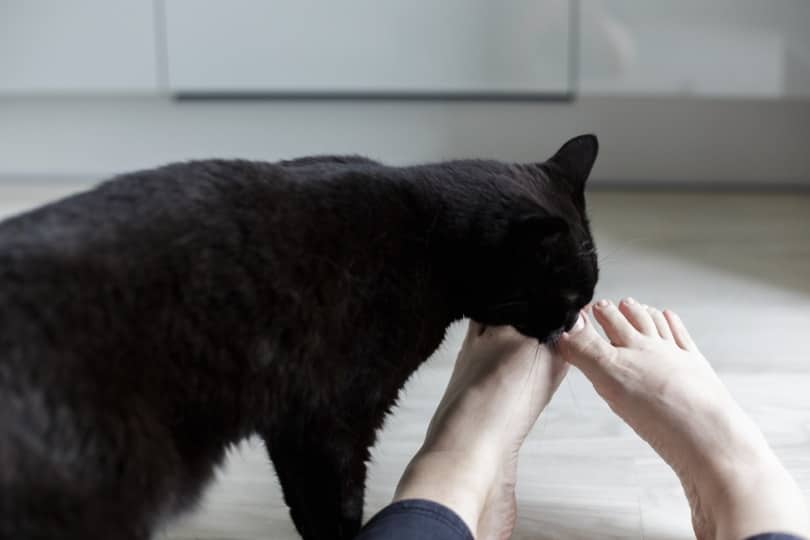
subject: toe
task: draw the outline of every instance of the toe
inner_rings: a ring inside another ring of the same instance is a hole
[[[639,303],[632,298],[628,297],[619,304],[619,309],[636,329],[645,336],[657,336],[658,332],[654,321],[645,306]]]
[[[668,341],[672,341],[673,339],[669,324],[662,313],[662,312],[657,309],[652,307],[648,307],[647,310],[655,325],[658,335],[662,338]]]
[[[594,307],[593,312],[596,319],[602,327],[606,335],[613,345],[622,346],[627,346],[634,342],[638,337],[638,333],[625,316],[613,303],[607,300],[600,300]]]
[[[665,310],[663,314],[667,321],[675,341],[682,349],[690,351],[697,351],[697,348],[685,326],[679,316],[674,312],[670,310]]]
[[[598,334],[593,324],[585,313],[581,313],[577,322],[571,330],[563,334],[558,343],[558,349],[564,360],[577,367],[590,379],[603,377],[610,369],[610,364],[616,356],[616,349],[602,337]]]

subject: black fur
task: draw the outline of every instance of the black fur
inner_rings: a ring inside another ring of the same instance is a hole
[[[145,539],[169,516],[194,504],[228,446],[256,432],[264,438],[297,529],[307,539],[350,538],[361,524],[366,463],[376,433],[406,380],[442,341],[447,324],[466,315],[488,324],[512,324],[524,333],[545,341],[573,322],[578,310],[591,298],[597,275],[595,253],[585,215],[583,187],[597,152],[596,138],[588,135],[571,141],[547,163],[517,165],[490,161],[460,161],[401,168],[389,167],[361,157],[313,157],[275,163],[200,160],[120,176],[95,188],[0,223],[0,538],[17,540],[110,538]]]

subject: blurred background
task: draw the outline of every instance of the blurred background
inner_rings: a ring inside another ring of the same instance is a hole
[[[719,0],[707,3],[696,0],[511,0],[494,3],[482,0],[354,0],[338,3],[321,0],[72,0],[0,0],[0,174],[2,178],[46,175],[91,177],[193,157],[232,156],[269,160],[320,152],[358,152],[396,164],[470,156],[538,161],[569,136],[590,130],[599,134],[604,151],[595,171],[595,182],[763,185],[808,185],[810,154],[805,150],[810,134],[810,4],[805,0]]]
[[[588,202],[603,271],[597,294],[614,298],[630,294],[644,302],[677,309],[727,384],[810,496],[810,343],[804,338],[810,325],[810,7],[808,0],[501,0],[345,0],[0,0],[0,218],[91,185],[118,172],[192,158],[231,157],[271,160],[321,153],[360,153],[395,165],[468,157],[524,161],[545,160],[570,136],[593,131],[601,140],[601,154],[590,181]],[[567,380],[525,447],[518,490],[520,510],[517,538],[690,538],[689,513],[675,476],[606,408],[576,371]],[[252,440],[235,451],[200,510],[163,534],[169,539],[295,538],[261,444]],[[411,380],[376,449],[369,482],[368,514],[388,502],[403,466],[418,446],[448,376],[464,325],[455,325],[435,357]]]

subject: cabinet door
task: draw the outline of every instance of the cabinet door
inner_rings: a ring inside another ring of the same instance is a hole
[[[583,94],[638,94],[776,98],[796,96],[810,96],[810,3],[806,0],[717,0],[707,2],[700,0],[581,0],[580,28],[582,57],[581,90]]]
[[[352,0],[344,2],[329,0],[166,0],[167,34],[170,89],[178,93],[383,94],[565,94],[571,91],[569,67],[569,34],[570,12],[568,2],[557,0]]]
[[[0,93],[81,92],[155,92],[157,88],[155,17],[153,1],[138,0],[0,0]]]

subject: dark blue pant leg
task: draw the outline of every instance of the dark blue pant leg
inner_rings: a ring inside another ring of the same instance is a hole
[[[763,533],[748,538],[745,540],[804,540],[801,538],[790,534],[782,533]]]
[[[363,528],[355,540],[473,540],[473,536],[466,525],[459,516],[449,509],[435,502],[417,499],[397,501],[379,511]]]

